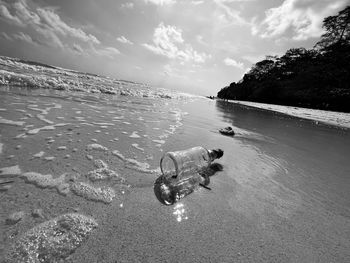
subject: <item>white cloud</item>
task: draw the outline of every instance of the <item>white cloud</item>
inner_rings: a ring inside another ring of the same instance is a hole
[[[39,41],[42,45],[55,47],[63,49],[64,47],[64,45],[58,36],[51,30],[47,28],[41,27],[35,27],[35,31],[37,32],[40,39]]]
[[[324,18],[331,15],[335,15],[341,8],[345,7],[347,0],[326,0],[316,1],[294,0],[285,0],[280,6],[266,10],[264,19],[259,26],[255,19],[252,29],[252,35],[258,35],[263,38],[268,38],[280,36],[288,33],[288,31],[292,30],[292,34],[291,38],[295,40],[304,40],[313,37],[318,37],[323,33],[322,24]]]
[[[216,4],[218,6],[218,10],[214,11],[216,12],[216,19],[222,23],[224,24],[243,25],[249,25],[250,23],[248,22],[241,16],[239,11],[232,9],[230,6],[226,5],[232,1],[222,0],[213,0]]]
[[[12,15],[9,11],[7,7],[2,3],[0,1],[0,18],[1,18],[11,24],[14,24],[20,26],[24,26],[24,24],[16,15]]]
[[[165,56],[171,59],[178,59],[182,61],[193,61],[199,63],[204,63],[206,59],[211,57],[205,53],[200,53],[193,49],[192,45],[185,44],[182,35],[182,30],[170,25],[166,26],[161,22],[155,30],[153,36],[153,44],[143,44],[143,46],[151,51],[156,54]]]
[[[134,43],[123,36],[120,37],[118,37],[117,40],[118,41],[124,44],[131,44],[131,45]]]
[[[9,4],[5,4],[0,0],[0,17],[7,22],[19,26],[32,28],[36,33],[39,44],[50,46],[64,48],[64,46],[59,36],[70,37],[92,44],[100,44],[100,41],[93,35],[87,33],[80,28],[73,27],[64,22],[58,14],[51,8],[45,8],[37,7],[33,9],[29,6],[27,1],[22,0]],[[16,39],[25,39],[22,35],[18,35]],[[13,11],[11,15],[9,8]],[[28,36],[26,39],[29,40]]]
[[[230,66],[237,67],[235,68],[243,69],[243,65],[244,66],[242,62],[237,62],[236,60],[229,58],[225,58],[223,61],[225,65]]]
[[[13,40],[7,33],[3,32],[1,32],[0,37],[6,40],[11,41]]]
[[[203,40],[203,36],[201,35],[196,35],[196,41],[202,45],[207,46],[208,44]]]
[[[241,2],[248,2],[257,1],[255,0],[216,0],[219,2],[226,3]]]
[[[37,42],[33,40],[31,36],[22,32],[18,32],[20,33],[13,34],[13,39],[23,41],[33,45],[38,45],[38,43]]]
[[[194,0],[196,1],[191,1],[191,4],[195,5],[199,5],[204,3],[204,1],[202,0]]]
[[[150,3],[161,6],[165,5],[169,5],[177,3],[176,2],[176,0],[143,0],[147,3]]]
[[[133,9],[134,7],[134,3],[128,2],[126,3],[121,4],[121,8],[126,9]]]
[[[104,47],[106,48],[96,49],[95,48],[95,53],[96,53],[101,56],[105,56],[110,58],[112,59],[116,56],[120,54],[121,54],[119,50],[113,47]]]
[[[36,13],[31,11],[29,7],[25,1],[18,1],[20,2],[15,2],[13,5],[14,8],[17,16],[22,22],[23,23],[27,25],[30,24],[40,25],[40,17]]]
[[[75,43],[73,45],[73,49],[72,47],[73,51],[74,51],[80,54],[83,54],[84,52],[84,51],[81,46]]]
[[[94,36],[90,34],[85,33],[82,29],[78,28],[75,28],[70,26],[63,21],[61,19],[53,10],[47,9],[38,8],[37,11],[42,21],[54,31],[64,36],[70,36],[82,40],[80,41],[89,42],[95,44],[100,44],[100,41]]]
[[[255,64],[256,63],[264,59],[265,57],[265,55],[244,55],[242,58],[250,62]]]

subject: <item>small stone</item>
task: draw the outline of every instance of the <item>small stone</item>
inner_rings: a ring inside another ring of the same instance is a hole
[[[14,225],[15,224],[21,220],[25,217],[25,213],[22,211],[18,211],[20,212],[15,212],[10,215],[9,216],[6,220],[6,223],[10,225]]]
[[[91,155],[86,155],[86,158],[89,160],[93,160],[93,156]]]
[[[65,155],[64,159],[65,158],[66,159],[70,158],[70,155],[69,154]]]

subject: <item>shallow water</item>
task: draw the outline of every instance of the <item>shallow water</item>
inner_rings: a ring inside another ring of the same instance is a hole
[[[190,97],[164,98],[77,93],[39,90],[10,89],[0,90],[0,153],[1,172],[0,211],[1,230],[0,258],[4,257],[13,245],[29,230],[43,222],[67,213],[77,212],[92,218],[99,224],[86,240],[64,257],[74,262],[254,262],[348,262],[350,258],[350,176],[350,131],[278,114],[221,101],[215,101]],[[159,202],[154,194],[153,183],[159,175],[159,161],[164,152],[189,148],[200,145],[209,148],[222,148],[225,156],[217,161],[224,169],[210,178],[210,190],[200,188],[170,207]],[[233,137],[222,136],[217,129],[231,125],[237,134]],[[7,219],[11,213],[21,211],[25,214],[18,222],[9,224]],[[42,209],[42,216],[33,216],[34,209]]]

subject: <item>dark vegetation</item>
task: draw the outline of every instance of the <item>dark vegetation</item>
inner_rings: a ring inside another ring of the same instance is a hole
[[[324,19],[323,24],[325,32],[321,37],[320,41],[316,43],[313,49],[297,48],[293,48],[289,50],[281,57],[275,56],[268,56],[263,60],[256,63],[251,69],[238,83],[234,82],[220,90],[217,96],[223,99],[232,99],[268,103],[330,110],[350,112],[350,5],[335,16],[330,16]]]

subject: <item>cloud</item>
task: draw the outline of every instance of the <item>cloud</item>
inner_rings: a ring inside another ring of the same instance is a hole
[[[176,2],[176,0],[143,0],[147,3],[151,3],[159,6],[168,5],[175,4]]]
[[[100,41],[94,36],[90,34],[85,33],[82,29],[78,28],[75,28],[70,26],[63,21],[61,19],[53,10],[47,9],[38,8],[37,11],[42,21],[43,22],[54,31],[64,36],[70,36],[81,40],[85,42],[89,42],[95,44],[100,44]]]
[[[108,57],[112,59],[116,56],[117,56],[122,53],[117,49],[113,47],[107,47],[103,48],[97,49],[94,50],[96,54],[101,55],[99,56],[104,56]]]
[[[133,9],[134,7],[134,3],[128,2],[126,3],[121,4],[121,8],[126,9]]]
[[[242,58],[250,62],[255,64],[256,63],[264,59],[265,57],[265,55],[244,55]]]
[[[218,0],[219,2],[226,3],[241,2],[248,2],[257,1],[255,0]]]
[[[290,38],[297,40],[305,40],[312,37],[318,37],[323,33],[322,24],[324,18],[328,16],[333,15],[342,8],[346,6],[347,0],[324,0],[316,1],[294,0],[285,0],[280,6],[269,9],[265,12],[265,17],[262,22],[258,26],[256,19],[252,28],[252,35],[258,35],[263,38],[269,38],[278,37],[292,32]]]
[[[118,37],[117,40],[118,41],[124,44],[131,44],[132,46],[133,42],[127,39],[123,36],[120,37]]]
[[[203,36],[201,35],[196,35],[196,37],[195,37],[197,42],[201,44],[202,45],[206,45],[204,46],[209,45],[203,40]]]
[[[72,48],[74,52],[75,51],[76,53],[83,54],[84,52],[84,51],[81,46],[75,43],[74,43]]]
[[[16,16],[11,14],[6,6],[1,2],[0,3],[0,18],[11,24],[14,24],[18,26],[24,26],[24,23]]]
[[[202,0],[194,0],[196,1],[191,1],[191,4],[195,5],[199,5],[204,3],[204,1]]]
[[[20,0],[11,4],[5,4],[0,0],[0,17],[8,23],[23,27],[29,27],[34,30],[37,34],[38,43],[49,46],[64,48],[64,46],[59,36],[70,37],[92,44],[100,44],[100,42],[94,35],[86,33],[82,29],[71,26],[64,22],[58,14],[51,8],[43,8],[39,7],[35,8],[31,8],[26,0]],[[22,34],[16,37],[19,38],[24,39]],[[11,15],[9,8],[13,11]]]
[[[223,61],[225,65],[230,66],[237,67],[235,68],[243,69],[243,65],[244,66],[242,62],[237,62],[236,60],[229,58],[225,58]]]
[[[216,16],[218,20],[224,24],[243,25],[250,25],[250,23],[248,22],[241,16],[239,11],[233,9],[229,6],[227,4],[234,1],[222,0],[212,0],[215,2],[219,9],[215,11],[217,12]]]
[[[31,36],[22,32],[18,32],[20,33],[13,34],[13,39],[23,41],[30,44],[34,45],[38,45],[38,43],[37,42],[33,40]]]
[[[18,1],[13,4],[13,7],[15,11],[17,17],[26,25],[31,24],[36,25],[40,25],[40,19],[39,15],[34,12],[31,11],[29,7],[25,1]]]
[[[206,59],[211,57],[205,53],[200,53],[193,49],[192,45],[185,44],[182,35],[182,30],[174,26],[165,26],[164,23],[160,23],[158,27],[155,30],[153,36],[153,44],[141,44],[146,48],[156,54],[165,56],[171,59],[178,59],[182,61],[193,61],[199,63],[204,63]]]
[[[0,37],[0,38],[10,41],[14,40],[6,33],[4,32],[1,32]]]
[[[38,40],[40,44],[51,47],[55,47],[63,49],[64,47],[64,45],[58,36],[51,30],[46,28],[40,27],[36,27],[35,30],[40,38],[40,40]]]

